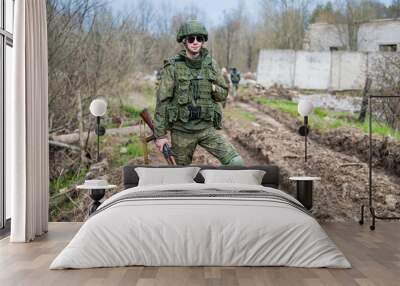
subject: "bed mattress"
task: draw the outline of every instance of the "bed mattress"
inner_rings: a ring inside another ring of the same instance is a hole
[[[153,266],[278,266],[351,268],[350,264],[343,254],[330,239],[318,223],[298,201],[280,190],[256,185],[224,184],[206,184],[192,183],[183,184],[148,186],[139,186],[125,190],[107,199],[85,223],[71,241],[50,265],[50,269],[108,267],[136,265]]]

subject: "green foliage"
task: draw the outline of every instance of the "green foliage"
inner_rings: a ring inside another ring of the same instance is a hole
[[[68,197],[59,191],[65,189],[70,189],[74,185],[78,183],[83,181],[88,170],[86,169],[79,169],[77,172],[71,171],[59,176],[58,178],[50,181],[50,197],[49,204],[50,202],[49,211],[49,217],[51,222],[58,217],[61,212],[65,212],[71,210],[76,206],[67,198]]]
[[[119,124],[115,123],[114,123],[110,122],[112,123],[108,123],[104,125],[102,126],[104,126],[106,130],[116,128],[120,127],[119,126]]]
[[[313,110],[313,114],[314,114],[319,117],[322,118],[326,117],[327,115],[328,117],[328,112],[319,107],[317,107]]]
[[[80,169],[78,172],[70,171],[62,175],[61,175],[56,179],[50,181],[50,194],[56,193],[60,190],[64,188],[70,188],[70,187],[78,182],[82,181],[85,177],[85,176],[88,171],[87,169]]]
[[[378,121],[374,120],[372,122],[372,133],[375,134],[383,136],[389,136],[394,138],[398,140],[400,140],[400,132],[395,130],[388,125]],[[365,133],[369,133],[369,127],[368,120],[367,120],[363,123],[357,122],[356,124],[358,128],[362,129]]]
[[[358,128],[368,134],[368,120],[363,123],[358,121],[358,116],[349,112],[341,112],[315,107],[313,112],[309,117],[309,124],[314,128],[320,131],[324,132],[344,126]],[[261,98],[257,98],[256,101],[260,103],[271,107],[272,108],[291,115],[293,117],[302,120],[302,119],[297,110],[297,103],[287,100]],[[372,130],[373,134],[384,136],[389,136],[400,140],[400,132],[395,130],[385,123],[374,120],[372,122]]]
[[[132,142],[127,145],[127,154],[132,157],[136,157],[143,156],[143,149],[141,145],[141,143],[138,137],[134,137],[132,141]]]
[[[117,167],[122,166],[128,164],[129,160],[139,157],[144,155],[144,151],[142,145],[142,144],[138,136],[133,136],[128,142],[125,146],[119,147],[121,146],[115,146],[113,154],[113,159],[112,157],[111,162],[112,166]]]
[[[225,110],[225,114],[232,117],[245,121],[249,122],[253,122],[256,121],[256,116],[253,114],[240,108],[235,107],[227,110]]]
[[[122,111],[123,111],[125,116],[132,119],[138,119],[141,111],[137,108],[133,106],[126,105],[122,105]]]
[[[260,98],[256,98],[256,102],[266,105],[283,112],[288,113],[295,117],[299,116],[298,114],[297,107],[297,103],[292,101],[288,100],[270,99],[262,97],[258,97]]]

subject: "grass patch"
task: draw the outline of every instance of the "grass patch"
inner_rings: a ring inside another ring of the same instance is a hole
[[[389,136],[394,138],[398,140],[400,140],[400,132],[395,130],[386,124],[373,120],[372,123],[372,133],[375,134],[383,136]],[[370,132],[369,131],[369,126],[368,121],[367,119],[364,123],[356,122],[356,127],[363,130],[366,133]]]
[[[58,217],[61,212],[69,211],[76,207],[67,197],[60,192],[60,190],[65,189],[70,189],[74,185],[78,183],[83,181],[88,171],[87,169],[81,169],[77,172],[70,171],[62,175],[57,178],[50,181],[49,217],[51,222]]]
[[[325,110],[319,107],[316,107],[313,111],[313,112],[316,116],[320,118],[324,118],[328,116],[328,112]]]
[[[270,99],[262,97],[258,97],[255,99],[258,103],[266,105],[283,112],[288,113],[294,117],[297,117],[298,115],[297,107],[297,103],[293,102],[294,101],[286,100]]]
[[[70,188],[71,186],[84,179],[86,174],[89,171],[86,169],[81,169],[77,172],[70,171],[60,176],[56,179],[51,180],[50,183],[50,193],[52,194],[56,193],[60,190],[66,188]]]
[[[135,108],[137,107],[126,105],[124,105],[121,107],[125,117],[127,117],[131,119],[138,119],[140,116],[141,109]]]
[[[114,147],[113,157],[111,161],[112,166],[123,166],[128,164],[129,160],[139,157],[144,155],[144,151],[143,148],[142,143],[138,136],[134,136],[123,146],[122,147],[118,145]]]
[[[240,108],[234,107],[236,108],[225,109],[224,114],[230,117],[236,118],[240,120],[248,122],[252,122],[256,121],[256,116],[251,113]]]
[[[102,126],[104,126],[106,130],[116,128],[120,127],[119,126],[119,124],[115,123],[114,123],[110,122],[112,123],[108,123],[104,125]]]
[[[353,127],[363,131],[363,132],[368,133],[368,120],[362,123],[358,121],[358,115],[348,112],[341,112],[315,107],[313,112],[309,117],[309,122],[311,127],[323,132],[324,132],[341,127]],[[266,105],[272,108],[291,115],[293,117],[301,121],[303,121],[297,110],[297,103],[288,100],[284,100],[263,98],[255,98],[256,102]],[[372,122],[372,133],[376,135],[385,136],[390,136],[400,141],[400,132],[395,130],[385,123],[374,120]]]

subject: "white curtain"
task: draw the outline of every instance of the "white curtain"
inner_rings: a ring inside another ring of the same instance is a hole
[[[7,109],[6,114],[6,166],[8,170],[6,176],[6,187],[11,188],[11,231],[10,242],[28,242],[48,231],[49,176],[48,155],[48,79],[47,46],[46,0],[17,0],[15,4],[14,58],[15,62],[13,78],[14,92],[10,97],[6,98]]]

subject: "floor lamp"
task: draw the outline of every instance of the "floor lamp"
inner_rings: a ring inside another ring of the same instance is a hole
[[[370,230],[375,230],[375,225],[376,219],[387,220],[396,220],[400,219],[400,217],[392,216],[394,217],[389,217],[377,215],[375,209],[373,205],[372,192],[372,98],[384,98],[391,99],[396,98],[400,100],[400,95],[395,96],[395,95],[391,96],[375,95],[368,95],[369,111],[369,158],[368,163],[369,169],[368,178],[369,184],[368,189],[369,187],[368,198],[368,206],[372,219],[372,223],[370,226]],[[364,223],[364,210],[365,206],[364,203],[361,207],[361,217],[359,221],[361,225]]]

